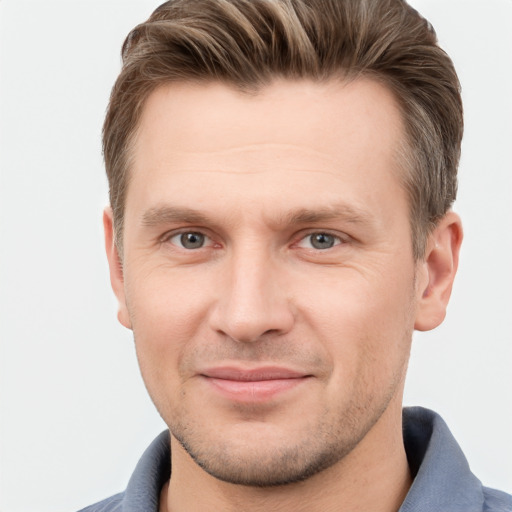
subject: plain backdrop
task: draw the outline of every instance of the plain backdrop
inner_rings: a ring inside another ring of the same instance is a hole
[[[108,199],[100,148],[100,132],[109,92],[120,67],[119,50],[126,33],[158,5],[155,1],[0,0],[0,154],[1,176],[0,201],[0,402],[0,512],[71,512],[123,489],[143,449],[165,427],[148,398],[137,369],[131,333],[117,324],[115,302],[109,286],[101,229],[101,212]],[[512,0],[415,0],[413,4],[435,25],[441,44],[453,58],[463,86],[466,120],[457,211],[462,215],[466,232],[460,268],[446,322],[436,331],[415,336],[405,402],[430,407],[442,414],[465,452],[473,470],[485,484],[512,492],[512,154]]]

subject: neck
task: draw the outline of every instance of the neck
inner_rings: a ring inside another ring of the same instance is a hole
[[[352,452],[332,466],[302,482],[276,487],[260,488],[230,484],[216,479],[200,468],[171,435],[172,478],[162,491],[160,512],[189,512],[197,510],[204,512],[214,512],[221,510],[228,512],[243,510],[247,512],[276,512],[293,510],[297,512],[327,512],[341,509],[345,512],[396,512],[400,507],[412,483],[402,437],[401,407],[390,407]]]

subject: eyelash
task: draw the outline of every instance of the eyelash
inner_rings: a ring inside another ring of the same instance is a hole
[[[181,249],[191,251],[195,249],[188,249],[178,244],[171,241],[173,238],[180,237],[184,235],[198,235],[203,237],[208,240],[213,241],[207,234],[200,230],[188,229],[190,230],[184,230],[177,232],[166,233],[165,235],[160,238],[160,243],[170,243],[175,246],[179,247]],[[204,245],[198,248],[204,248]]]
[[[210,236],[200,229],[189,229],[176,232],[167,233],[160,238],[160,243],[170,243],[181,250],[190,251],[211,247],[215,245],[215,243]],[[331,237],[335,240],[331,247],[320,248],[310,247],[301,247],[307,250],[318,252],[325,252],[337,246],[347,243],[347,237],[344,237],[326,230],[317,230],[313,231],[310,231],[304,234],[301,234],[300,238],[291,245],[297,246],[309,239],[310,240],[313,235],[322,235],[327,237]],[[178,237],[183,237],[183,235],[198,235],[210,241],[210,245],[202,245],[196,248],[189,248],[183,247],[183,244],[173,243],[171,239]]]
[[[328,231],[318,230],[320,231],[311,231],[300,238],[298,242],[294,245],[299,245],[309,239],[310,240],[313,235],[320,235],[333,238],[335,243],[330,247],[324,248],[323,249],[312,247],[305,247],[306,249],[318,251],[323,252],[333,248],[339,245],[341,245],[347,242],[346,238],[344,238],[338,234],[333,233]]]

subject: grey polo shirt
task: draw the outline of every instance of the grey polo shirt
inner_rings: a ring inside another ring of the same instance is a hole
[[[471,473],[466,458],[442,418],[432,411],[417,406],[403,410],[404,442],[409,464],[414,481],[401,507],[398,512],[512,512],[512,496],[502,492],[484,487],[478,479]],[[138,463],[125,491],[84,509],[80,512],[158,512],[160,491],[170,475],[170,460],[169,433],[165,431],[157,437],[145,452]]]

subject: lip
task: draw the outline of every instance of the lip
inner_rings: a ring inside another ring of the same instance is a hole
[[[270,366],[265,366],[253,368],[244,368],[228,366],[210,368],[200,372],[200,376],[209,384],[213,391],[233,401],[240,402],[259,403],[268,401],[301,385],[312,377],[312,375],[284,367]]]

